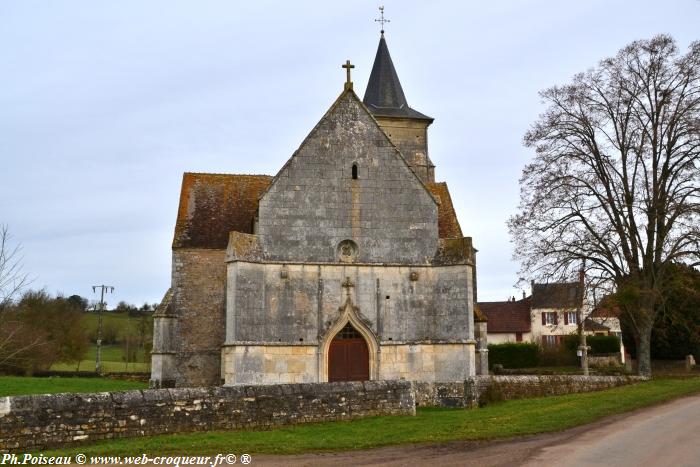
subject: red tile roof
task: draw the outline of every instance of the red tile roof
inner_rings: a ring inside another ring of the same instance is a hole
[[[531,332],[531,318],[530,311],[531,300],[530,297],[516,301],[492,302],[479,302],[478,306],[483,313],[485,313],[488,319],[487,332],[492,333]]]
[[[259,196],[270,183],[272,177],[264,175],[249,175],[184,173],[178,213],[173,244],[173,248],[193,248],[226,249],[230,231],[252,233],[252,222],[257,209]]]
[[[619,318],[621,314],[621,309],[617,306],[613,306],[609,307],[605,306],[599,306],[593,310],[589,317],[596,318]]]
[[[436,183],[427,183],[425,184],[428,189],[438,201],[438,222],[439,238],[454,238],[463,236],[450,195],[446,182],[438,182]]]

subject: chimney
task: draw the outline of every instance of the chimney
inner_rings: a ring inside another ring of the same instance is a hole
[[[526,298],[526,294],[524,290],[522,292],[522,299],[524,300]]]

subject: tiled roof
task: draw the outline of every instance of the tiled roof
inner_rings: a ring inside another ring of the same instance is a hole
[[[271,176],[261,175],[211,174],[201,173],[184,173],[173,243],[173,248],[193,248],[226,249],[230,232],[252,233],[252,224],[259,198],[272,180]],[[443,183],[427,183],[428,190],[439,200],[438,215],[439,238],[455,238],[463,236],[452,204],[447,185]]]
[[[595,318],[619,318],[621,311],[618,306],[600,306],[596,307],[590,315],[590,317]]]
[[[611,331],[610,327],[602,323],[600,323],[588,318],[587,317],[584,321],[584,329],[587,331]]]
[[[532,289],[532,308],[574,308],[578,306],[578,283],[573,282],[571,283],[562,283],[540,284],[534,283]]]
[[[488,319],[485,313],[480,308],[478,303],[474,305],[474,321],[477,322],[486,322],[489,320]]]
[[[438,210],[438,222],[439,238],[454,238],[463,236],[452,202],[446,182],[425,183],[425,185],[437,200],[439,205]]]
[[[272,177],[265,175],[248,175],[184,173],[178,213],[173,244],[173,248],[193,248],[226,249],[230,231],[252,233],[253,218],[258,205],[258,197],[269,184]]]
[[[481,311],[486,315],[488,320],[487,331],[496,333],[501,332],[530,332],[531,328],[531,322],[530,309],[531,299],[529,297],[516,301],[492,302],[480,302],[477,304]]]

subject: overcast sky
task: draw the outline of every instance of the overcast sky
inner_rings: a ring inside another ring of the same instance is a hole
[[[89,286],[104,283],[117,287],[110,303],[124,300],[138,304],[159,301],[170,284],[171,244],[183,171],[274,175],[341,92],[346,72],[339,66],[348,58],[356,65],[353,76],[356,91],[362,98],[379,38],[377,2],[172,1],[53,1],[0,0],[0,218],[23,248],[25,270],[34,278],[32,287],[95,298]],[[566,81],[633,41],[666,32],[674,36],[682,50],[700,37],[700,0],[632,1],[491,1],[475,2],[385,1],[388,45],[410,106],[436,119],[429,132],[429,153],[436,166],[436,179],[448,182],[464,234],[473,237],[478,253],[479,300],[501,300],[517,294],[518,265],[511,261],[512,249],[505,221],[517,210],[520,170],[533,154],[522,146],[522,136],[543,109],[537,91]]]

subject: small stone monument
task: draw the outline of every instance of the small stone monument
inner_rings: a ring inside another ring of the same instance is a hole
[[[691,354],[690,354],[686,356],[685,361],[685,366],[687,371],[692,371],[696,364],[695,357]]]

